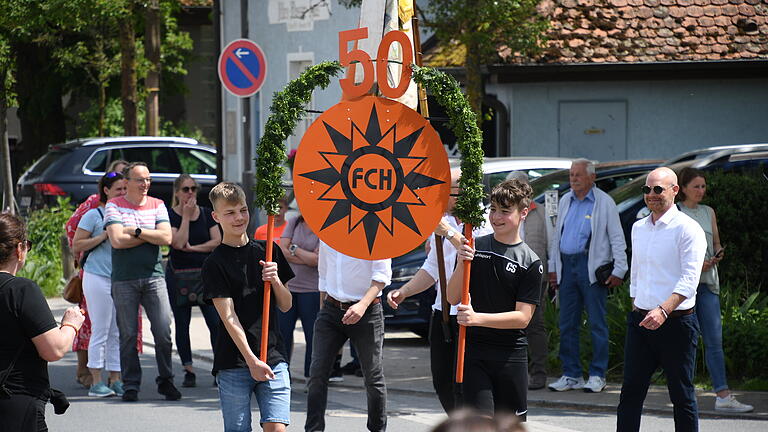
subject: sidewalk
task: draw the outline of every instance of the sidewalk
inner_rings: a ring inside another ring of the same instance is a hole
[[[389,393],[405,393],[436,397],[432,386],[429,362],[429,348],[424,340],[407,331],[394,331],[386,333],[384,352],[384,372]],[[615,412],[619,400],[620,383],[610,383],[602,393],[585,393],[580,391],[554,392],[545,389],[528,392],[529,406],[591,410],[605,412]],[[714,395],[711,391],[697,390],[700,417],[712,418],[716,417],[758,420],[768,420],[768,392],[740,391],[733,392],[740,401],[755,406],[755,411],[743,414],[729,414],[714,411]],[[197,369],[208,370],[213,359],[208,330],[199,309],[193,309],[190,333],[193,354]],[[672,415],[672,406],[665,386],[652,386],[649,390],[645,403],[645,412]],[[304,385],[303,366],[305,343],[303,333],[298,324],[294,337],[294,349],[291,373],[294,383]],[[59,318],[70,304],[59,297],[47,300],[55,316]],[[363,379],[355,376],[345,375],[343,382],[331,384],[334,386],[350,388],[363,388]],[[144,343],[152,347],[152,338],[149,322],[144,318]],[[343,364],[350,360],[349,349],[345,347]],[[174,352],[174,361],[179,362]],[[550,377],[550,382],[557,378]],[[207,373],[199,373],[201,377]]]

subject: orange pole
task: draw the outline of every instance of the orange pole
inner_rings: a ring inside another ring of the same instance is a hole
[[[267,362],[268,338],[270,311],[271,287],[271,283],[268,281],[264,281],[264,293],[262,317],[262,323],[260,355],[262,361],[266,363]],[[266,255],[265,262],[271,262],[272,260],[274,221],[274,215],[269,214],[267,224]]]
[[[464,376],[464,359],[466,343],[466,327],[462,325],[459,325],[459,330],[457,351],[456,372],[456,383],[463,383]],[[463,261],[464,269],[462,290],[461,304],[469,304],[469,287],[470,279],[471,261]],[[470,247],[474,247],[474,239],[472,235],[473,226],[467,222],[464,226],[464,237],[468,239]]]

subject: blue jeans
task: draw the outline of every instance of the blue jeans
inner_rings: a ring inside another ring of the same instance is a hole
[[[172,381],[173,377],[172,363],[171,312],[165,280],[160,276],[133,280],[112,282],[112,296],[115,306],[117,326],[119,331],[121,372],[125,390],[139,390],[141,382],[142,374],[137,348],[138,326],[137,315],[141,304],[150,322],[155,345],[155,354],[159,377],[155,380],[158,384],[163,381]]]
[[[705,360],[710,376],[712,383],[713,391],[716,392],[728,389],[726,378],[724,354],[722,346],[722,332],[721,311],[719,295],[711,292],[706,284],[700,284],[697,289],[696,306],[696,313],[698,320],[704,345],[704,353]]]
[[[251,423],[251,397],[255,394],[260,413],[260,423],[275,423],[290,424],[290,398],[291,394],[290,381],[287,364],[283,361],[273,368],[275,379],[261,382],[254,380],[251,376],[248,368],[225,369],[218,372],[216,378],[225,428],[225,432],[248,432],[252,430]]]
[[[665,371],[670,399],[673,404],[673,414],[676,432],[698,431],[698,412],[694,384],[695,360],[699,334],[699,329],[696,313],[666,320],[658,330],[649,330],[638,325],[645,316],[636,310],[628,315],[625,343],[624,375],[619,404],[617,410],[617,431],[639,431],[643,405],[652,376],[659,366]]]
[[[320,296],[319,292],[307,292],[303,293],[292,293],[293,299],[292,307],[286,312],[278,312],[278,321],[280,330],[286,351],[285,356],[287,361],[290,363],[293,349],[293,334],[297,319],[301,320],[306,343],[306,350],[304,360],[304,376],[309,377],[312,349],[312,345],[314,325],[320,306],[319,302]]]
[[[607,288],[596,283],[590,285],[587,264],[587,253],[582,254],[570,255],[561,254],[562,264],[562,276],[559,288],[560,307],[559,314],[560,340],[560,356],[564,375],[574,378],[579,378],[583,376],[580,360],[580,351],[579,338],[583,308],[587,310],[587,319],[591,335],[593,355],[589,368],[589,376],[605,377],[606,370],[608,365],[608,329],[606,316]]]
[[[175,298],[175,293],[176,287],[173,272],[169,265],[166,271],[165,278],[169,296],[169,300],[174,317],[175,327],[175,340],[177,349],[182,365],[188,366],[193,364],[189,331],[191,319],[192,306],[180,307],[176,305]],[[218,313],[213,305],[201,305],[200,308],[209,331],[212,350],[215,345],[215,341],[217,336],[219,321]]]

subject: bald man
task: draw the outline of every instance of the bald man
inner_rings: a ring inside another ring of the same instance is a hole
[[[675,173],[664,166],[651,172],[642,188],[646,205],[651,211],[650,215],[636,222],[632,228],[632,257],[630,295],[634,306],[629,317],[625,343],[624,376],[617,416],[617,431],[639,431],[643,404],[652,376],[659,366],[664,370],[670,397],[674,407],[675,431],[698,431],[698,414],[694,383],[696,345],[699,335],[699,326],[694,310],[697,288],[707,246],[704,232],[697,222],[678,210],[674,203],[674,199],[679,190]]]

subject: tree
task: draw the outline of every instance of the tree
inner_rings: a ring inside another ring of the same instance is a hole
[[[467,78],[466,89],[470,104],[478,116],[478,123],[482,122],[481,106],[485,93],[481,67],[486,64],[499,62],[499,51],[503,49],[529,56],[539,51],[545,32],[548,27],[548,20],[536,11],[538,0],[430,0],[425,13],[425,24],[434,30],[437,37],[443,44],[444,49],[457,49],[448,43],[455,40],[466,49],[464,64]]]
[[[138,99],[137,90],[137,71],[136,48],[136,37],[134,25],[135,15],[135,5],[133,0],[127,0],[125,3],[125,10],[119,21],[119,30],[121,61],[121,95],[124,117],[124,131],[125,135],[133,136],[138,135],[138,122],[137,103]]]
[[[145,55],[149,63],[149,69],[146,76],[145,85],[147,94],[146,105],[146,135],[151,136],[155,136],[159,134],[159,100],[161,64],[160,41],[161,14],[159,0],[151,0],[146,4],[145,45]]]
[[[11,97],[12,76],[10,72],[12,60],[10,56],[10,46],[1,33],[0,35],[0,161],[2,169],[0,189],[2,196],[0,200],[0,211],[10,210],[11,213],[15,213],[15,201],[13,197],[13,184],[11,168],[11,162],[6,120],[8,103]]]

